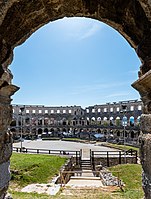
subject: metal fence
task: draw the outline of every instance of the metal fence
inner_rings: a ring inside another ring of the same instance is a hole
[[[107,167],[112,166],[114,165],[112,164],[120,164],[133,163],[137,164],[138,156],[138,152],[135,150],[129,149],[131,150],[123,151],[90,151],[90,157],[91,163],[93,167],[94,170],[97,160],[103,161],[103,165],[104,163]]]
[[[77,151],[69,150],[58,150],[44,149],[28,148],[22,147],[24,148],[17,147],[13,147],[13,152],[25,153],[36,154],[44,154],[55,155],[68,156],[72,156],[78,158],[80,158],[81,160],[82,152],[81,150]]]

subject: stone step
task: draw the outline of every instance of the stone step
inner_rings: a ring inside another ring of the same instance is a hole
[[[81,165],[81,167],[91,167],[91,165]]]
[[[81,162],[81,165],[91,165],[91,163],[89,162]]]
[[[90,167],[82,167],[82,170],[92,170],[92,168]]]
[[[71,176],[70,179],[79,180],[100,180],[100,177],[95,177],[91,176],[93,177],[89,176]]]

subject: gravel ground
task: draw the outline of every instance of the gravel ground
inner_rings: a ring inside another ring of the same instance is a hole
[[[40,149],[44,149],[59,150],[78,150],[82,149],[86,150],[90,150],[90,149],[95,151],[99,150],[104,151],[116,151],[118,150],[107,147],[102,146],[95,144],[90,144],[77,142],[61,141],[62,140],[56,141],[48,141],[36,140],[32,141],[30,140],[26,140],[22,143],[23,145],[23,147]],[[20,147],[21,145],[21,143],[20,142],[12,144],[15,147]]]

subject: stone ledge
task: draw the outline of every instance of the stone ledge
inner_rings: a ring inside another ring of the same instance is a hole
[[[134,88],[141,93],[145,93],[149,91],[150,93],[151,83],[151,70],[148,71],[148,72],[143,75],[136,81],[132,84],[133,89]]]

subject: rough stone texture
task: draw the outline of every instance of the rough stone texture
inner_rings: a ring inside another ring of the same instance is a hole
[[[9,168],[10,162],[8,161],[9,162],[5,162],[0,165],[0,190],[6,185],[4,184],[8,184],[10,179],[10,174],[9,176],[10,172],[10,169]]]
[[[146,116],[146,114],[142,114],[140,120],[141,118],[141,123],[140,128],[143,132],[144,130],[144,134],[147,134],[151,132],[151,124],[150,126],[151,122],[151,114],[147,114]]]
[[[142,62],[139,74],[139,80],[132,85],[138,90],[142,98],[144,105],[144,113],[147,114],[151,113],[151,83],[149,71],[151,68],[151,1],[149,0],[82,0],[1,0],[0,3],[0,161],[2,165],[8,159],[11,153],[9,149],[11,141],[10,137],[7,133],[7,127],[10,121],[11,117],[10,97],[18,88],[12,85],[11,84],[12,75],[8,69],[8,66],[11,62],[13,58],[13,50],[17,45],[21,44],[33,33],[40,27],[49,22],[64,17],[70,17],[74,16],[89,17],[106,23],[114,28],[124,36],[125,38],[136,51]],[[144,167],[151,159],[149,149],[147,145],[150,143],[150,139],[149,135],[151,127],[147,127],[147,135],[145,125],[147,124],[151,126],[147,121],[142,124],[142,131],[144,134],[142,137],[141,151],[145,153],[145,158],[141,152],[144,171],[144,179],[150,179],[151,167]],[[145,182],[144,184],[145,198],[151,198],[151,193],[150,188]],[[0,192],[0,197],[3,198],[8,185],[6,184]],[[5,144],[5,139],[9,140]],[[5,149],[7,153],[4,153]]]
[[[145,135],[144,133],[140,139],[140,146],[141,144],[140,151],[141,162],[143,169],[143,180],[142,178],[144,193],[145,191],[145,198],[150,199],[151,197],[151,152],[150,154],[151,148],[151,135],[150,133],[146,133]]]

